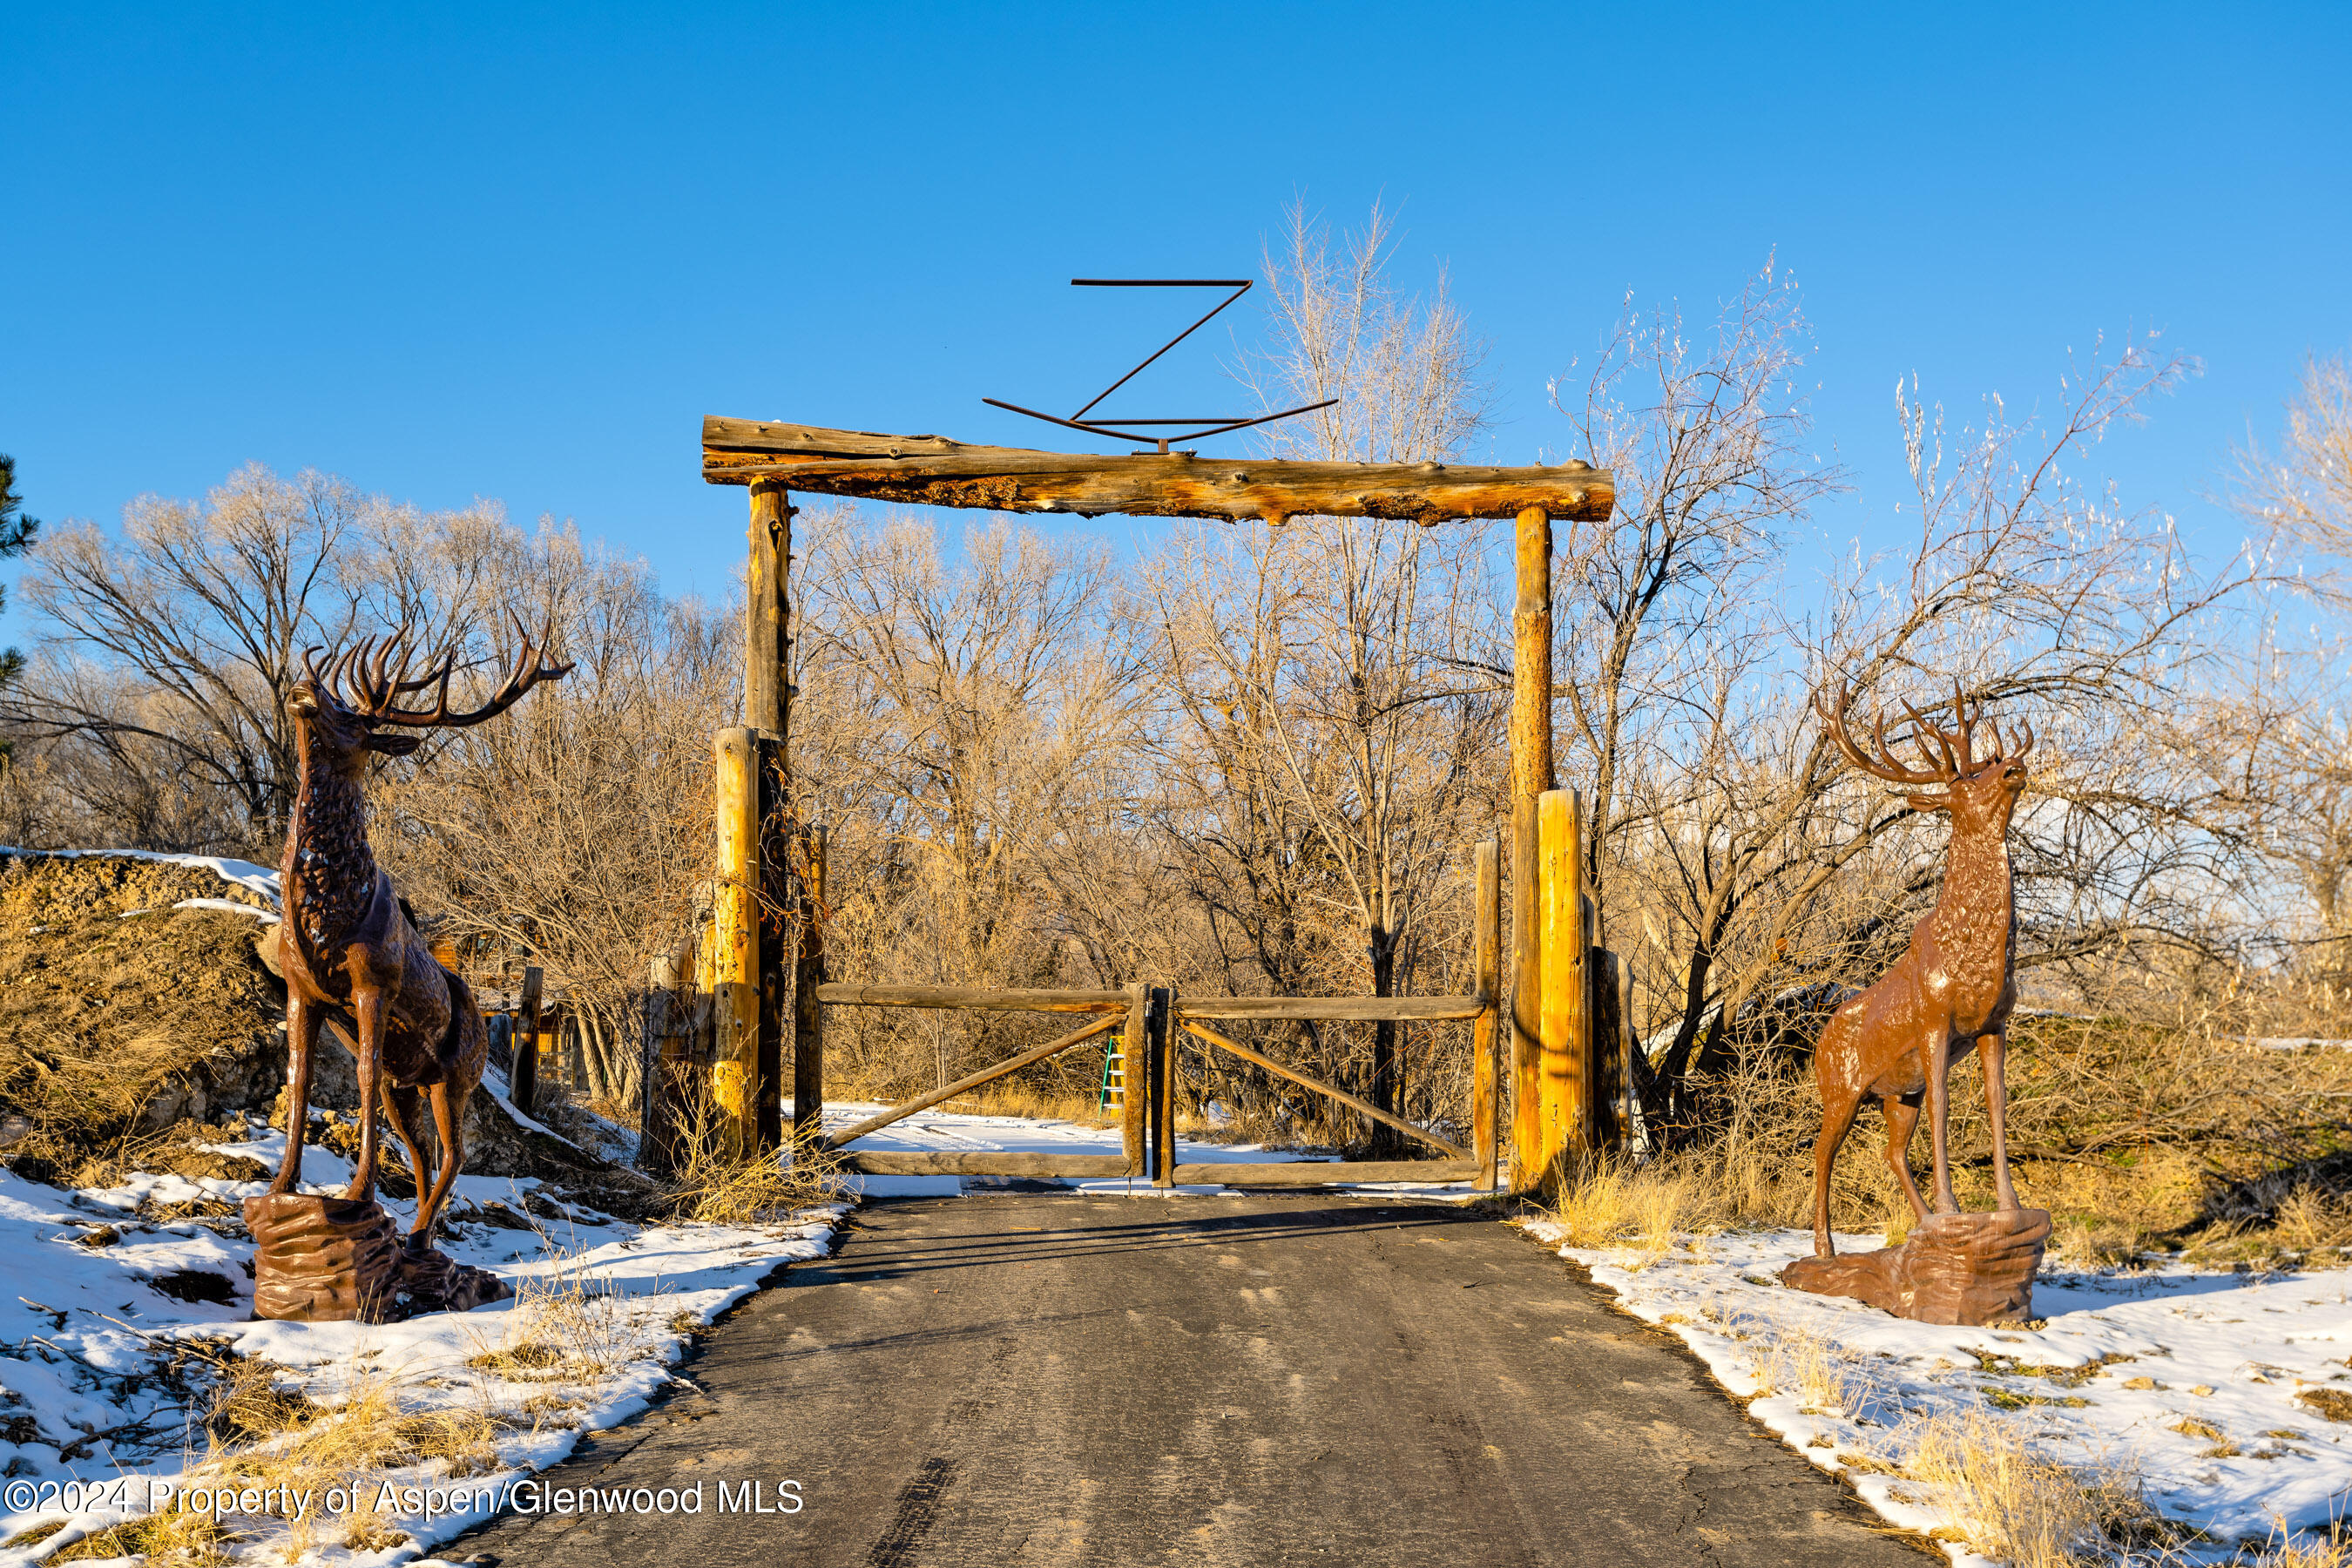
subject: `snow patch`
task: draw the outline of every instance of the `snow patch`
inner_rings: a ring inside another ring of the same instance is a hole
[[[192,1341],[281,1364],[284,1381],[331,1407],[373,1377],[391,1381],[411,1411],[477,1408],[486,1397],[504,1407],[535,1396],[562,1402],[560,1412],[496,1433],[496,1468],[462,1484],[497,1489],[561,1461],[585,1431],[612,1426],[644,1409],[669,1385],[688,1335],[752,1292],[780,1265],[825,1254],[846,1204],[818,1205],[779,1226],[634,1225],[558,1202],[534,1179],[458,1177],[442,1245],[457,1259],[488,1268],[527,1292],[533,1283],[584,1291],[602,1318],[608,1353],[585,1369],[557,1368],[512,1384],[479,1360],[515,1324],[516,1300],[388,1325],[251,1321],[251,1244],[230,1206],[268,1184],[137,1172],[110,1188],[66,1192],[0,1172],[0,1254],[9,1258],[8,1289],[0,1295],[0,1473],[12,1481],[131,1482],[68,1514],[57,1507],[0,1507],[0,1541],[61,1520],[68,1528],[37,1545],[0,1552],[0,1568],[12,1568],[145,1510],[150,1482],[180,1479],[206,1447],[202,1408],[156,1373]],[[323,1549],[327,1561],[404,1562],[482,1521],[469,1513],[379,1517],[411,1542],[368,1553]],[[340,1191],[351,1166],[327,1150],[305,1147],[301,1190]],[[272,1561],[287,1521],[267,1517],[227,1521],[256,1537],[240,1560]],[[251,1139],[211,1147],[275,1166],[284,1154],[283,1134],[257,1131]],[[396,1486],[438,1480],[422,1465],[383,1473]],[[352,1520],[325,1520],[319,1539],[335,1542]],[[414,1208],[387,1197],[384,1205],[404,1227]]]
[[[1861,1495],[1893,1523],[1922,1531],[1952,1522],[1915,1484],[1878,1469],[1899,1461],[1921,1424],[1983,1413],[2069,1468],[2137,1474],[2148,1502],[2167,1518],[2208,1534],[2216,1554],[2286,1531],[2325,1530],[2352,1499],[2352,1423],[2330,1420],[2319,1406],[2352,1395],[2352,1273],[2208,1273],[2174,1266],[2087,1271],[2046,1268],[2035,1284],[2032,1326],[1948,1327],[1910,1322],[1849,1299],[1812,1295],[1780,1285],[1778,1269],[1812,1249],[1810,1232],[1774,1230],[1684,1239],[1654,1260],[1631,1249],[1560,1247],[1634,1315],[1675,1332],[1754,1416],[1822,1469],[1846,1474]],[[1809,1338],[1828,1351],[1830,1383],[1843,1384],[1843,1400],[1809,1408],[1797,1393],[1772,1386],[1774,1365]],[[1840,1236],[1842,1251],[1884,1246],[1882,1237]],[[1559,1226],[1530,1220],[1527,1228],[1549,1243],[1563,1239]]]

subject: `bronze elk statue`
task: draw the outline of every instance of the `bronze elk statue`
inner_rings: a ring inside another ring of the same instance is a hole
[[[1948,1078],[1953,1065],[1973,1048],[1981,1055],[1999,1213],[2019,1211],[2006,1156],[2005,1032],[2014,1005],[2014,900],[2007,834],[2027,773],[2024,759],[2035,742],[2030,726],[2006,739],[1955,686],[1949,730],[1933,725],[1907,702],[1903,703],[1924,766],[1910,767],[1888,746],[1885,711],[1878,712],[1866,751],[1847,728],[1848,690],[1842,683],[1833,700],[1823,691],[1814,700],[1828,736],[1852,765],[1904,789],[1913,810],[1948,812],[1951,821],[1948,867],[1936,908],[1914,931],[1906,952],[1880,980],[1840,1006],[1824,1027],[1814,1055],[1823,1120],[1815,1149],[1814,1251],[1831,1258],[1830,1185],[1835,1159],[1864,1099],[1876,1099],[1887,1129],[1886,1160],[1921,1222],[1930,1213],[1906,1158],[1924,1097],[1930,1126],[1934,1214],[1958,1215],[1948,1152]],[[1980,724],[1990,745],[1985,756],[1976,754]]]
[[[283,914],[278,957],[287,984],[291,1101],[285,1157],[269,1193],[290,1194],[299,1174],[312,1064],[322,1023],[332,1017],[356,1047],[360,1143],[346,1201],[370,1202],[378,1165],[378,1106],[387,1110],[407,1152],[418,1197],[405,1250],[422,1256],[466,1155],[463,1115],[488,1061],[487,1030],[467,984],[435,959],[369,848],[364,782],[371,754],[403,755],[416,750],[427,730],[477,725],[506,710],[539,682],[562,679],[572,667],[549,664],[518,619],[519,652],[503,683],[481,706],[453,713],[448,694],[457,658],[453,651],[411,679],[407,628],[382,640],[367,639],[320,667],[314,647],[287,700],[295,723],[299,780],[281,871]],[[440,1156],[428,1179],[418,1121],[428,1100]],[[430,704],[404,705],[406,700],[429,689]]]

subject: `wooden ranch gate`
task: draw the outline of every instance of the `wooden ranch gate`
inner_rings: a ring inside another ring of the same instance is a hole
[[[822,1139],[855,1172],[876,1174],[941,1174],[1096,1179],[1146,1178],[1162,1187],[1196,1183],[1299,1185],[1332,1182],[1478,1182],[1490,1190],[1496,1182],[1497,1085],[1494,1067],[1500,1014],[1496,946],[1499,921],[1497,854],[1492,843],[1478,847],[1476,994],[1451,996],[1304,998],[1275,996],[1184,997],[1172,989],[1136,983],[1120,991],[990,990],[831,983],[815,987],[820,1005],[1043,1012],[1095,1016],[1079,1027]],[[1140,1092],[1122,1095],[1123,1151],[1117,1156],[993,1152],[867,1152],[847,1146],[903,1119],[1115,1030],[1122,1028],[1130,1059],[1143,1062]],[[1177,1045],[1183,1033],[1438,1149],[1443,1160],[1186,1163],[1176,1162]],[[1212,1026],[1232,1020],[1474,1021],[1474,1077],[1471,1091],[1474,1147],[1469,1150],[1228,1037]],[[820,1041],[796,1041],[796,1055]]]
[[[1525,1191],[1544,1183],[1563,1159],[1602,1146],[1617,1123],[1610,1079],[1630,1093],[1630,1035],[1593,1027],[1616,964],[1597,948],[1599,913],[1583,892],[1580,812],[1573,792],[1554,788],[1551,720],[1551,521],[1606,520],[1615,502],[1610,473],[1576,462],[1551,468],[1201,459],[1185,451],[1092,456],[966,445],[934,436],[892,436],[713,416],[702,426],[705,480],[749,486],[751,500],[744,724],[716,738],[719,873],[700,968],[708,998],[711,1093],[745,1147],[781,1142],[782,1082],[790,1067],[794,1141],[839,1148],[931,1106],[1122,1027],[1130,1065],[1120,1155],[844,1152],[851,1168],[872,1173],[940,1173],[1283,1184],[1377,1181],[1464,1181]],[[1511,956],[1507,987],[1500,957],[1500,855],[1492,841],[1477,847],[1476,994],[1438,997],[1191,997],[1139,982],[1118,991],[1043,992],[827,983],[823,952],[824,835],[795,820],[789,776],[792,491],[1005,511],[1260,520],[1275,526],[1305,515],[1396,517],[1425,525],[1508,517],[1516,521],[1511,835]],[[1180,1032],[1435,1146],[1442,1160],[1184,1165],[1174,1161],[1175,1049]],[[1079,1027],[827,1138],[822,1133],[824,1009],[843,1006],[950,1008],[1083,1016]],[[1219,1022],[1274,1019],[1474,1023],[1472,1147],[1465,1149],[1225,1036]],[[1507,1085],[1507,1159],[1497,1152]]]

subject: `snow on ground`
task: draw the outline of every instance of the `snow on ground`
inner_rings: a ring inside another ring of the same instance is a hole
[[[2077,1272],[2046,1267],[2034,1288],[2035,1327],[1944,1327],[1910,1322],[1852,1300],[1812,1295],[1779,1285],[1778,1269],[1812,1248],[1810,1232],[1777,1230],[1685,1239],[1653,1262],[1633,1249],[1561,1247],[1637,1317],[1672,1328],[1754,1416],[1822,1468],[1847,1475],[1863,1497],[1896,1525],[1925,1531],[1952,1522],[1913,1486],[1880,1468],[1899,1462],[1918,1423],[1982,1411],[2066,1466],[2137,1475],[2148,1502],[2168,1519],[2206,1533],[2213,1557],[2287,1531],[2324,1529],[2352,1508],[2352,1273],[2205,1273],[2175,1266]],[[1811,1408],[1792,1391],[1791,1349],[1823,1344],[1849,1389],[1841,1407]],[[1841,1251],[1872,1250],[1884,1237],[1840,1236]],[[1528,1228],[1549,1242],[1561,1239],[1558,1226],[1534,1220]],[[1982,1561],[1953,1547],[1956,1561]]]
[[[116,1188],[68,1192],[0,1173],[0,1247],[6,1288],[0,1295],[0,1542],[65,1518],[68,1528],[33,1546],[0,1550],[0,1568],[16,1568],[103,1527],[141,1514],[165,1495],[150,1485],[177,1478],[203,1458],[207,1439],[186,1388],[165,1371],[176,1348],[267,1359],[320,1405],[337,1405],[377,1384],[394,1384],[406,1410],[505,1411],[492,1470],[463,1479],[464,1500],[395,1498],[381,1521],[410,1540],[355,1552],[336,1546],[353,1520],[311,1512],[320,1563],[397,1563],[485,1519],[506,1500],[502,1489],[565,1457],[583,1431],[610,1426],[644,1408],[671,1380],[688,1334],[738,1301],[782,1262],[823,1255],[845,1205],[824,1205],[778,1226],[639,1226],[552,1199],[536,1181],[461,1176],[453,1197],[444,1250],[501,1275],[528,1299],[391,1325],[249,1321],[251,1242],[229,1218],[237,1201],[267,1184],[139,1173]],[[533,1294],[570,1312],[562,1357],[543,1365],[468,1365],[535,1329]],[[283,1506],[265,1504],[264,1515],[223,1521],[254,1538],[242,1560],[267,1560],[270,1546],[289,1544]],[[340,1191],[351,1167],[333,1152],[310,1146],[303,1152],[303,1190]],[[277,1166],[282,1133],[215,1148]],[[384,1473],[395,1486],[426,1486],[430,1464]],[[412,1207],[384,1199],[404,1226]]]
[[[1121,1128],[1036,1118],[982,1115],[935,1110],[918,1113],[856,1141],[856,1152],[1029,1152],[1079,1155],[1116,1155],[1122,1152]],[[1253,1143],[1202,1142],[1178,1136],[1177,1159],[1180,1164],[1288,1163],[1331,1158]],[[867,1196],[950,1194],[1003,1185],[1010,1177],[855,1176],[851,1184]],[[1197,1195],[1228,1191],[1221,1185],[1195,1185],[1162,1190],[1140,1176],[1106,1179],[1066,1179],[1060,1184],[1088,1193],[1150,1196],[1169,1193]],[[1476,1195],[1467,1183],[1341,1184],[1354,1190],[1465,1201]],[[887,1104],[827,1100],[823,1117],[827,1132],[836,1132],[890,1108]]]

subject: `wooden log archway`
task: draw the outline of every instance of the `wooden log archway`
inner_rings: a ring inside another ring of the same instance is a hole
[[[1547,990],[1545,951],[1581,973],[1585,922],[1538,900],[1546,865],[1562,857],[1539,821],[1539,800],[1554,785],[1551,722],[1552,522],[1607,520],[1616,501],[1612,475],[1580,462],[1532,468],[1208,459],[1185,451],[1084,455],[967,444],[931,435],[900,436],[714,416],[702,423],[702,472],[708,483],[746,485],[751,491],[744,725],[761,738],[762,773],[785,780],[790,715],[788,614],[793,490],[846,498],[1034,513],[1123,514],[1283,523],[1311,515],[1404,519],[1427,526],[1481,520],[1514,520],[1517,590],[1512,718],[1512,979],[1509,1061],[1514,1097],[1509,1184],[1523,1189],[1541,1181],[1564,1153],[1583,1150],[1596,1123],[1589,1010],[1557,973]],[[740,998],[721,1051],[736,1064],[717,1081],[744,1086],[727,1105],[751,1138],[774,1128],[782,1070],[773,1034],[787,1015],[772,998],[789,964],[809,989],[822,977],[815,921],[802,921],[807,950],[787,956],[738,941],[721,947],[719,985]],[[823,1044],[810,1008],[793,1032],[795,1136],[815,1135]],[[760,884],[766,868],[739,825],[731,841],[722,835],[721,883]],[[1572,883],[1550,900],[1576,911],[1581,892]],[[1492,1130],[1480,1130],[1481,1148],[1494,1148]]]

